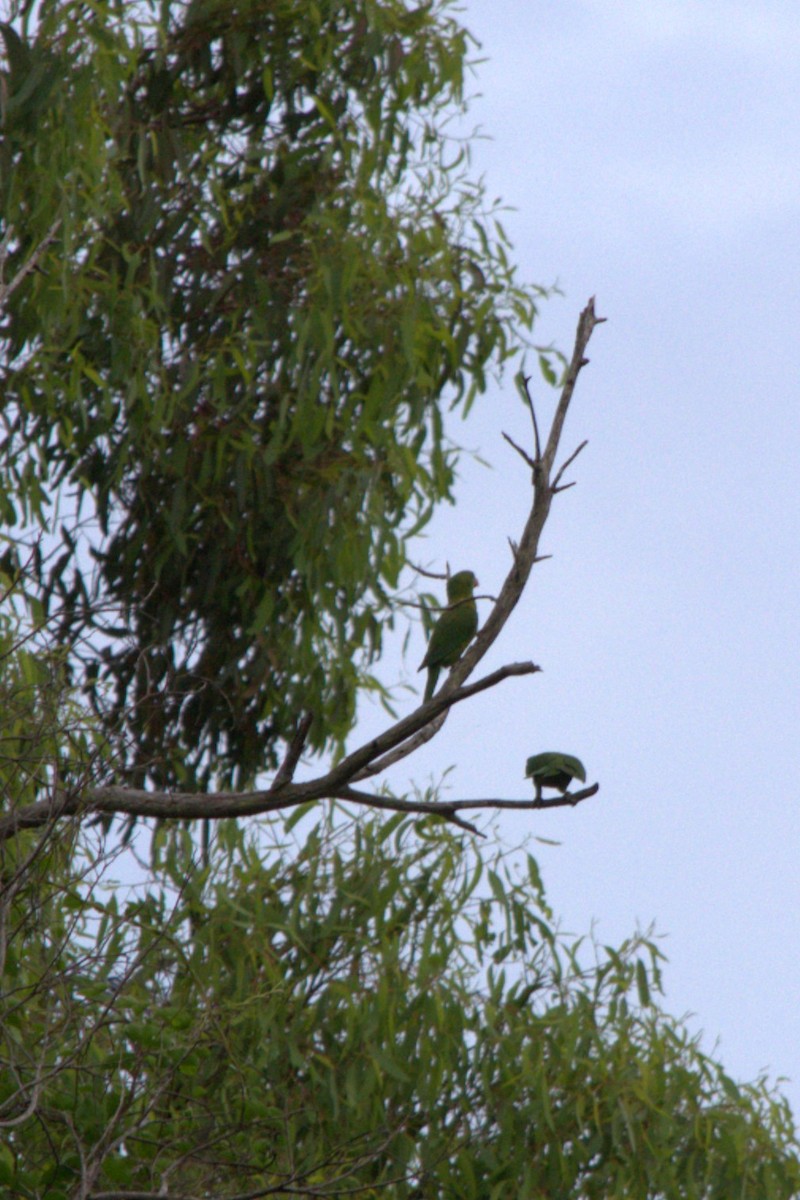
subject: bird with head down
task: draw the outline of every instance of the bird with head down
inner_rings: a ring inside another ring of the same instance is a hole
[[[462,570],[450,577],[447,582],[448,605],[435,622],[428,645],[427,651],[419,669],[427,668],[428,676],[423,701],[428,702],[435,690],[441,668],[453,666],[459,659],[477,632],[478,622],[477,606],[473,597],[474,590],[479,584],[472,570]]]
[[[574,780],[586,782],[586,771],[582,762],[575,756],[562,752],[543,752],[527,758],[525,775],[533,780],[537,798],[541,800],[541,793],[544,788],[552,788],[565,793]]]

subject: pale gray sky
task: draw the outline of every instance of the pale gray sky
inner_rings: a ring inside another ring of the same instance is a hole
[[[764,1068],[792,1078],[785,1090],[800,1112],[800,752],[798,686],[800,652],[798,327],[800,318],[800,9],[795,2],[642,0],[466,0],[462,18],[484,45],[472,116],[494,140],[475,144],[475,159],[490,187],[517,209],[505,218],[524,277],[544,284],[558,280],[565,294],[543,305],[538,339],[570,348],[577,314],[592,293],[608,322],[595,333],[567,426],[564,453],[590,438],[572,473],[579,485],[557,499],[542,549],[555,557],[537,568],[530,590],[485,666],[531,657],[545,669],[538,677],[513,681],[455,711],[439,739],[413,762],[418,782],[454,763],[451,796],[527,795],[521,772],[528,753],[559,748],[581,756],[601,794],[577,810],[503,819],[500,827],[510,841],[529,830],[562,843],[537,850],[550,899],[565,928],[582,934],[594,920],[599,938],[612,944],[653,920],[665,938],[667,1008],[688,1013],[734,1077],[748,1079]],[[465,460],[457,509],[440,513],[421,551],[427,560],[474,568],[487,591],[496,590],[508,566],[507,536],[519,536],[529,500],[526,470],[501,439],[502,428],[523,441],[529,424],[510,379],[483,398],[457,436],[492,462],[493,472]],[[421,633],[407,665],[414,667],[424,651]],[[540,415],[553,402],[539,386]]]

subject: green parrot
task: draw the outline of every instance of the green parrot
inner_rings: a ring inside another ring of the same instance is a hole
[[[545,752],[529,757],[526,763],[525,776],[533,779],[537,797],[541,796],[542,789],[546,787],[554,788],[564,793],[575,778],[586,782],[586,772],[582,763],[577,757],[560,752]]]
[[[477,607],[472,593],[479,583],[471,570],[462,570],[449,578],[447,582],[448,607],[439,616],[433,628],[426,653],[419,669],[428,668],[428,676],[424,696],[425,703],[433,694],[441,668],[455,665],[475,635],[478,625]]]

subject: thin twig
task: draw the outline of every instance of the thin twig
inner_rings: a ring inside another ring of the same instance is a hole
[[[414,564],[409,561],[409,567],[415,572],[427,578],[433,579],[445,582],[449,575],[438,572],[433,572]]]
[[[535,463],[538,464],[541,460],[541,446],[534,404],[529,390],[530,376],[521,375],[524,393],[526,398],[532,421],[534,437],[534,453]]]
[[[580,371],[589,361],[585,354],[588,343],[596,326],[607,320],[596,316],[594,308],[594,297],[591,298],[580,315],[572,358],[568,367],[559,402],[555,413],[543,458],[543,467],[548,475],[552,468],[569,406]]]
[[[309,713],[304,715],[299,723],[288,749],[285,757],[275,777],[273,786],[277,787],[289,782],[293,779],[296,767],[303,750],[313,719],[313,715]]]
[[[572,464],[580,453],[588,444],[588,439],[585,439],[567,459],[557,473],[550,487],[554,493],[575,485],[571,483],[559,488],[559,482],[567,468]]]
[[[49,229],[25,263],[20,268],[11,282],[7,285],[0,284],[0,306],[18,288],[30,272],[34,270],[47,247],[55,236],[61,224],[60,216],[52,224]]]
[[[517,452],[524,460],[531,469],[531,471],[535,469],[536,463],[525,450],[518,445],[506,432],[501,431],[503,437]]]
[[[349,787],[341,790],[337,795],[337,799],[355,802],[362,806],[391,811],[439,816],[477,836],[485,836],[471,823],[457,816],[456,811],[459,802],[439,801],[434,802],[416,801],[370,794]]]
[[[464,597],[458,600],[439,605],[428,605],[413,601],[408,601],[400,599],[394,602],[400,607],[414,608],[428,613],[433,612],[441,613],[447,611],[451,611],[462,605],[481,600],[488,600],[496,604],[497,597],[489,593],[480,593]]]

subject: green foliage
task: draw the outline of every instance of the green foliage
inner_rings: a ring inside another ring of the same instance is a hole
[[[304,713],[314,714],[309,746],[336,751],[352,725],[356,692],[379,649],[409,539],[451,489],[455,456],[442,427],[447,404],[466,410],[533,323],[535,293],[516,286],[502,229],[441,130],[462,103],[468,39],[443,0],[192,0],[133,5],[52,0],[1,26],[0,206],[8,282],[35,262],[0,313],[3,348],[0,510],[8,538],[0,564],[0,1190],[26,1200],[118,1195],[357,1195],[403,1200],[635,1196],[775,1200],[799,1193],[800,1159],[787,1104],[764,1083],[736,1085],[658,1005],[660,953],[646,938],[587,954],[555,934],[534,860],[468,844],[436,819],[372,821],[300,809],[282,825],[218,822],[208,856],[198,856],[192,829],[171,822],[152,830],[150,869],[58,806],[122,764],[137,783],[246,782],[272,763]],[[542,348],[539,367],[553,381],[562,359]],[[579,760],[561,754],[558,770],[584,779]],[[137,885],[112,885],[114,869]]]
[[[51,874],[52,909],[63,913],[58,934],[31,917],[30,894],[20,890],[9,912],[17,931],[0,1030],[0,1119],[12,1120],[1,1165],[14,1196],[72,1195],[88,1182],[90,1190],[226,1195],[303,1190],[334,1196],[344,1190],[388,1197],[704,1197],[791,1197],[800,1185],[800,1162],[787,1108],[763,1083],[736,1086],[652,1000],[660,984],[658,950],[639,938],[617,950],[596,948],[595,962],[554,934],[534,861],[526,857],[474,856],[439,823],[393,820],[319,824],[294,848],[286,832],[275,845],[224,826],[209,871],[198,871],[189,838],[159,842],[155,859],[166,885],[125,899],[86,879]],[[638,1006],[631,995],[643,975],[652,1003]],[[80,895],[83,907],[72,911],[62,901]]]
[[[61,648],[54,646],[39,627],[21,622],[14,606],[19,599],[16,585],[0,574],[0,587],[3,591],[0,607],[0,798],[0,813],[7,814],[20,811],[44,798],[55,799],[58,787],[68,787],[89,779],[104,750],[104,737],[76,697],[68,682],[67,655]],[[36,845],[42,835],[22,837],[27,849]]]
[[[34,32],[1,27],[7,60],[0,169],[0,212],[11,231],[9,277],[32,255],[56,217],[62,224],[38,267],[10,297],[2,326],[5,436],[0,441],[0,502],[6,522],[59,528],[58,545],[31,563],[38,596],[59,619],[62,641],[80,647],[84,686],[136,778],[189,786],[251,779],[275,758],[304,711],[314,712],[310,747],[338,747],[353,724],[356,690],[378,652],[410,534],[425,524],[436,501],[450,496],[455,458],[441,422],[447,404],[467,411],[490,371],[514,352],[534,317],[536,290],[516,286],[500,226],[467,172],[467,148],[444,137],[444,119],[461,109],[469,40],[444,1],[412,7],[401,0],[215,0],[160,4],[157,20],[145,6],[63,1],[43,6]]]

